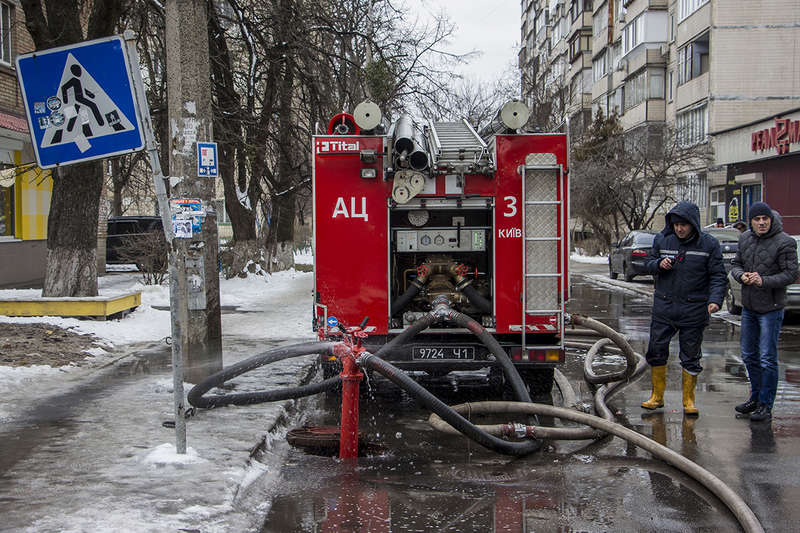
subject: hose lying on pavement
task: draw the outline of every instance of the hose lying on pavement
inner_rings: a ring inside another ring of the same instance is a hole
[[[653,455],[684,472],[699,482],[719,498],[733,513],[746,532],[760,533],[764,531],[756,516],[743,500],[721,480],[708,471],[665,446],[658,443],[649,438],[621,425],[599,417],[569,409],[541,404],[529,404],[518,402],[479,402],[471,404],[463,404],[452,408],[457,411],[470,411],[474,413],[478,410],[485,413],[518,413],[535,414],[562,418],[590,426],[621,438],[644,449]]]
[[[445,420],[460,433],[466,436],[475,442],[491,450],[509,455],[520,456],[528,455],[538,450],[541,446],[541,442],[537,440],[522,441],[518,442],[503,440],[488,433],[470,422],[436,397],[398,368],[374,355],[365,352],[358,359],[359,366],[378,372],[410,395],[435,414]],[[522,402],[513,402],[522,405],[536,405]]]
[[[279,347],[246,359],[210,376],[192,388],[187,397],[190,404],[195,407],[208,408],[229,405],[247,405],[256,403],[278,401],[294,398],[299,398],[319,393],[334,387],[340,382],[339,376],[334,377],[315,384],[268,391],[233,393],[204,397],[205,393],[233,378],[262,366],[282,360],[312,354],[331,354],[336,342],[312,342]]]
[[[738,495],[718,478],[692,461],[647,437],[614,422],[613,415],[605,403],[609,398],[645,372],[648,366],[643,357],[635,352],[624,337],[607,326],[595,320],[577,315],[571,315],[573,324],[582,325],[608,336],[594,343],[585,357],[584,376],[588,382],[595,385],[600,384],[594,396],[595,409],[600,416],[580,412],[573,409],[539,404],[516,402],[482,402],[463,404],[451,408],[459,414],[532,414],[555,417],[580,423],[593,428],[558,428],[513,424],[502,424],[475,426],[495,436],[525,436],[556,440],[598,439],[610,434],[621,438],[648,451],[655,457],[677,468],[696,480],[721,500],[735,516],[744,530],[749,533],[763,533],[763,528],[754,513]],[[592,367],[593,359],[602,349],[623,354],[626,358],[626,368],[622,371],[599,375],[594,372]],[[565,376],[556,370],[555,381],[562,393],[565,405],[576,405],[574,393]],[[460,429],[448,423],[449,421],[435,413],[429,417],[429,423],[438,430],[450,434],[459,433]],[[618,348],[606,346],[613,341]],[[567,343],[584,347],[585,343]]]

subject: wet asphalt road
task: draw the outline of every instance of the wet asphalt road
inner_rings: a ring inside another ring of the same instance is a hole
[[[362,401],[361,432],[385,447],[385,453],[359,459],[357,465],[291,450],[262,532],[408,532],[447,531],[458,532],[737,531],[739,526],[728,510],[711,494],[688,477],[620,439],[611,438],[595,443],[555,442],[543,452],[519,460],[494,454],[462,438],[439,435],[425,423],[429,414],[404,395],[376,386],[371,398]],[[733,317],[714,319],[705,334],[703,367],[696,396],[700,414],[698,419],[683,418],[680,393],[680,371],[675,350],[669,361],[666,408],[646,413],[638,405],[649,394],[649,378],[643,377],[610,402],[621,423],[670,447],[712,472],[737,492],[753,510],[767,531],[794,531],[800,518],[800,478],[798,474],[800,447],[800,337],[796,320],[791,320],[780,342],[781,377],[772,424],[758,424],[734,417],[733,406],[748,395],[748,384],[738,351],[738,328]],[[595,317],[628,335],[637,351],[643,352],[648,337],[651,282],[644,280],[630,284],[637,292],[604,286],[576,274],[569,311]],[[582,354],[572,353],[563,369],[586,402],[592,395],[582,381]],[[334,399],[321,400],[307,424],[332,425],[338,423],[338,402]],[[480,390],[471,392],[436,391],[448,404],[485,399],[490,391]],[[601,265],[578,265],[574,272],[599,275],[607,270]],[[609,365],[622,360],[608,357]]]

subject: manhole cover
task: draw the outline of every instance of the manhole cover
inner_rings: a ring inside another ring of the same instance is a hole
[[[288,431],[287,440],[290,445],[300,448],[310,454],[328,456],[334,456],[339,454],[340,432],[339,427],[324,427],[305,426]],[[366,441],[364,435],[359,432],[359,445],[358,456],[380,455],[384,452],[384,448],[378,444]]]

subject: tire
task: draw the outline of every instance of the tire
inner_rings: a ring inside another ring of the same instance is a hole
[[[736,304],[734,296],[732,290],[728,286],[726,297],[726,307],[729,313],[735,315],[741,315],[742,311],[742,307]]]
[[[623,267],[624,279],[627,283],[633,281],[636,275],[632,270],[629,270],[627,265],[623,263]]]
[[[615,271],[614,273],[613,266],[612,268],[610,261],[609,264],[609,275],[610,279],[614,280],[618,278],[618,275]]]

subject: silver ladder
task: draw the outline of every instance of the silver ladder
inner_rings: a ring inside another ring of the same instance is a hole
[[[553,330],[554,333],[563,331],[565,312],[564,294],[566,279],[565,275],[566,265],[558,265],[563,260],[567,239],[567,228],[562,228],[559,236],[559,225],[564,213],[566,193],[563,166],[557,164],[555,154],[549,153],[528,154],[526,162],[520,169],[522,177],[522,218],[524,226],[522,244],[523,274],[522,309],[522,351],[529,349],[564,349],[564,339],[562,335],[559,344],[550,346],[527,345],[528,316],[557,316],[557,324]]]
[[[488,156],[487,145],[465,119],[460,122],[437,122],[429,121],[426,131],[430,151],[437,165],[461,165],[467,163],[475,163]]]

